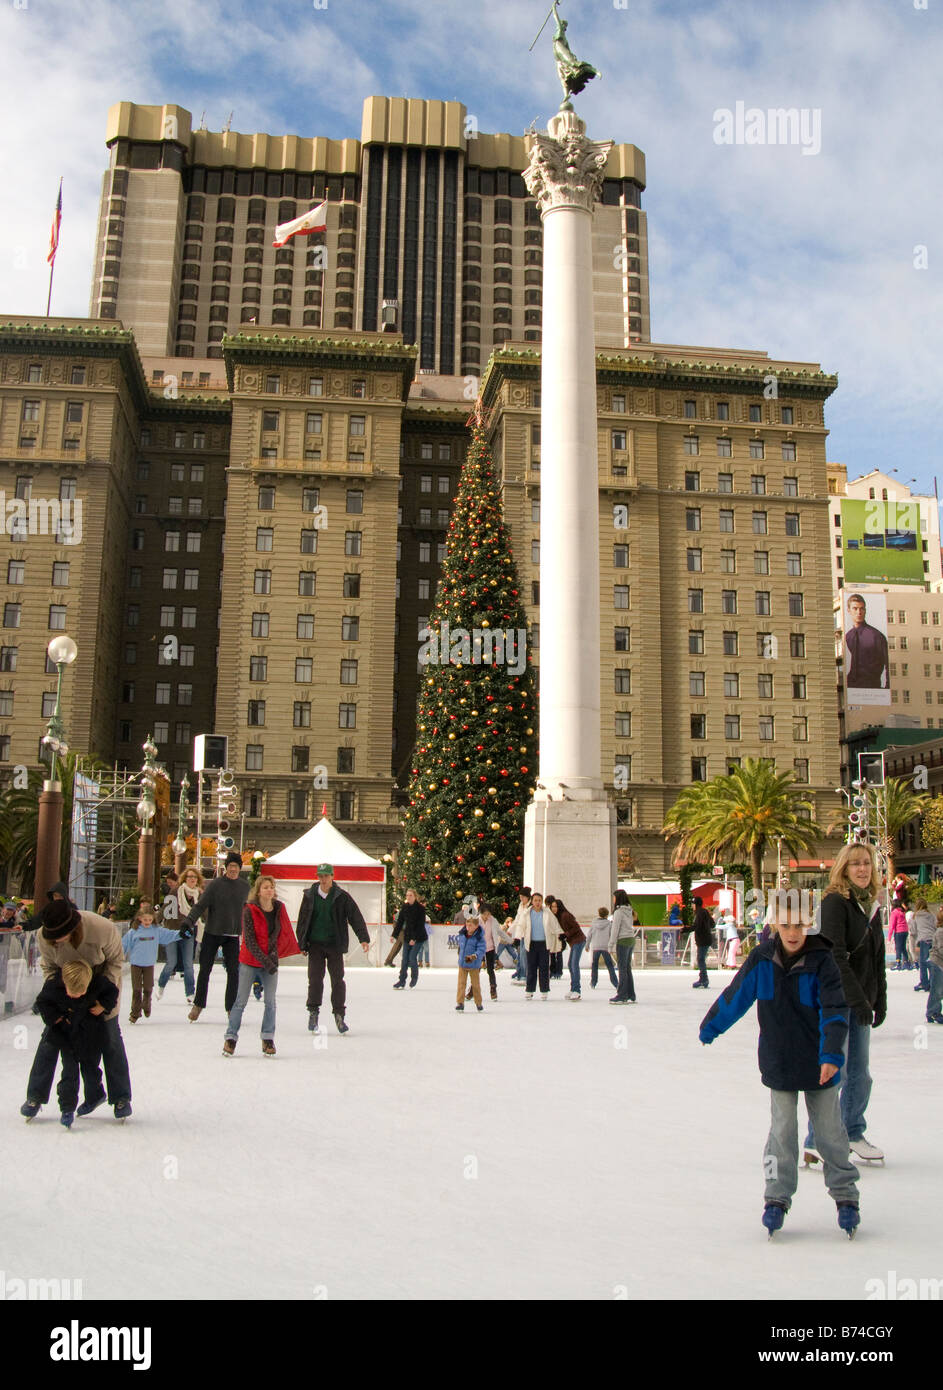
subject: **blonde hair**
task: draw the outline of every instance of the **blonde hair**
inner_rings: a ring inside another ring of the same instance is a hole
[[[922,897],[915,899],[913,907],[913,911],[928,911],[928,905],[926,899]]]
[[[277,900],[277,886],[274,877],[264,874],[259,876],[250,889],[247,900],[249,902],[259,902],[259,891],[263,883],[271,883],[276,898]]]
[[[62,978],[67,991],[73,994],[87,992],[93,976],[93,971],[90,965],[85,960],[68,961],[62,968]]]
[[[870,859],[872,872],[869,887],[872,898],[876,898],[882,890],[881,878],[878,871],[876,855],[873,846],[866,842],[859,841],[844,845],[837,855],[825,890],[826,894],[836,892],[847,899],[851,894],[851,885],[847,870],[848,861],[852,854],[858,852],[866,852]]]
[[[188,865],[182,872],[179,879],[179,886],[185,887],[187,879],[190,874],[195,874],[197,881],[197,887],[202,891],[205,881],[202,873],[195,865]]]

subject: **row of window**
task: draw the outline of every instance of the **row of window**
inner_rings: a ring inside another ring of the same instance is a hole
[[[53,562],[51,583],[53,587],[68,587],[70,582],[70,562],[64,561]],[[7,568],[7,585],[23,585],[25,581],[25,560],[9,560]]]
[[[312,701],[293,701],[293,728],[311,728],[311,719]],[[252,727],[264,727],[266,720],[266,700],[250,700],[247,704],[247,724]],[[357,703],[343,702],[338,705],[338,727],[351,729],[356,728]]]
[[[768,616],[772,615],[771,591],[754,591],[754,613],[758,616]],[[738,590],[721,590],[721,613],[727,615],[736,615],[738,611]],[[703,614],[705,610],[703,588],[689,588],[687,605],[689,613]],[[804,617],[804,596],[800,593],[788,593],[788,616],[793,617]],[[615,607],[628,607],[628,586],[615,586]],[[620,601],[620,590],[625,590],[625,601]]]
[[[167,705],[171,703],[172,685],[168,682],[158,682],[155,686],[154,704]],[[189,683],[178,683],[176,703],[182,706],[192,705],[193,685]],[[135,681],[122,683],[121,704],[135,703],[136,688]],[[192,664],[192,661],[184,664]]]
[[[257,510],[275,510],[276,487],[272,485],[260,485],[257,494]],[[345,510],[347,514],[363,514],[364,492],[360,489],[347,489],[345,497]],[[302,502],[301,511],[306,512],[316,512],[319,508],[320,489],[316,487],[307,487],[302,489]],[[291,504],[293,511],[296,505],[293,498]]]
[[[320,527],[302,528],[300,532],[300,553],[315,554],[318,550],[318,536]],[[346,531],[345,536],[344,555],[350,557],[362,556],[363,552],[362,545],[363,533],[359,531]],[[265,553],[272,552],[274,548],[274,528],[264,527],[256,527],[256,551]]]
[[[28,502],[31,498],[34,479],[32,475],[28,476],[23,475],[16,478],[15,495],[16,499]],[[61,478],[59,485],[59,501],[75,501],[77,481],[75,478]]]
[[[769,633],[757,633],[757,656],[763,659],[770,659],[776,656],[778,649],[778,642],[774,635]],[[805,634],[792,632],[789,636],[789,654],[792,659],[806,659],[806,645]],[[723,631],[722,636],[722,653],[726,656],[740,656],[739,643],[739,634],[735,631]],[[691,629],[688,635],[688,654],[701,655],[705,653],[705,632],[700,629]]]
[[[206,447],[206,433],[202,430],[196,430],[191,433],[181,429],[174,430],[173,447],[177,449],[202,449]],[[140,435],[140,444],[142,448],[152,447],[152,434],[149,427],[142,427]],[[204,481],[204,465],[191,465],[190,474],[191,481]],[[171,479],[175,481],[184,481],[184,464],[172,464],[171,469]],[[142,475],[139,464],[138,477],[148,476],[147,471]]]
[[[719,572],[725,574],[737,574],[737,551],[732,549],[721,549],[719,553]],[[802,567],[802,555],[798,552],[787,552],[785,559],[785,572],[788,577],[801,577],[803,572]],[[765,550],[754,550],[753,555],[754,559],[753,572],[757,575],[770,575],[770,552]],[[700,573],[703,569],[703,550],[699,547],[687,547],[687,571]],[[616,546],[614,550],[614,566],[628,565],[628,547]],[[626,556],[624,561],[616,558],[616,553],[625,550]]]
[[[0,717],[12,717],[14,713],[14,691],[0,691]],[[56,691],[43,692],[41,699],[41,716],[46,719],[51,718],[54,712],[56,703]]]
[[[76,364],[70,367],[70,385],[85,386],[87,377],[87,370],[85,365]],[[43,363],[34,363],[27,366],[27,383],[32,384],[40,384],[43,380]]]
[[[294,683],[311,684],[314,678],[314,659],[310,657],[296,657],[294,664]],[[249,682],[263,682],[268,680],[268,656],[250,656],[249,669]],[[340,661],[340,684],[357,685],[359,663],[357,659],[347,658]]]
[[[0,651],[0,671],[16,671],[18,667],[18,646],[1,646]],[[54,662],[49,658],[48,653],[44,653],[44,669],[46,674],[56,674],[57,668]]]
[[[692,757],[691,762],[691,782],[697,782],[708,781],[706,757]],[[809,760],[802,758],[792,760],[795,783],[808,784],[810,780]],[[739,757],[734,758],[727,756],[725,769],[728,774],[741,765],[741,761]]]
[[[920,613],[920,619],[921,625],[928,625],[928,622],[934,625],[939,626],[941,622],[940,611],[936,610],[931,612],[923,609]],[[907,615],[905,611],[901,610],[897,610],[897,620],[898,624],[905,624],[907,620]],[[894,624],[894,610],[888,608],[887,615],[887,620],[888,624]]]
[[[741,736],[741,715],[727,714],[724,717],[724,738],[728,740],[739,740]],[[702,714],[691,714],[690,719],[690,728],[691,738],[700,741],[707,738],[707,717]],[[801,742],[808,741],[808,719],[803,716],[794,716],[792,720],[793,741]],[[773,716],[760,716],[760,740],[773,739]],[[763,732],[764,728],[769,729],[767,733]]]
[[[730,472],[718,472],[716,491],[722,493],[732,493],[734,489],[734,474]],[[694,492],[701,492],[701,472],[697,470],[685,470],[685,491]],[[784,475],[782,481],[782,496],[799,497],[798,480],[797,475]],[[752,474],[750,480],[750,494],[755,495],[767,495],[767,475]],[[763,459],[763,441],[750,441],[751,458]],[[717,440],[719,457],[730,457],[730,440]],[[792,449],[793,453],[788,461],[795,461],[794,445],[783,444],[783,450]],[[685,442],[685,452],[696,454],[699,450],[687,448],[688,440],[694,438],[689,436]],[[783,459],[787,462],[787,456],[784,452]]]
[[[170,482],[186,482],[186,466],[182,464],[170,464]],[[191,464],[189,475],[190,481],[200,483],[204,481],[205,475],[204,464]],[[150,479],[150,462],[143,460],[137,464],[137,479],[140,481]]]
[[[2,624],[4,628],[19,628],[21,624],[23,605],[19,602],[8,602],[4,604]],[[66,624],[66,605],[53,604],[48,607],[48,629],[56,631],[65,630]]]
[[[730,402],[716,402],[715,407],[715,413],[714,418],[719,421],[730,421]],[[683,402],[682,413],[684,419],[697,419],[697,400],[688,399]],[[794,407],[785,405],[780,407],[780,422],[785,425],[793,425],[795,422]],[[763,406],[753,403],[748,406],[749,423],[761,423]],[[624,409],[624,396],[613,396],[613,410]],[[622,402],[621,408],[614,403],[618,400]]]
[[[166,514],[173,516],[184,516],[184,502],[186,499],[186,515],[191,517],[202,516],[203,499],[196,497],[184,498],[176,495],[168,497],[166,507]],[[151,512],[150,500],[147,495],[135,495],[135,514],[143,515]],[[159,504],[154,507],[155,511],[161,510]]]
[[[280,432],[281,427],[281,410],[263,410],[261,424],[262,431],[267,434]],[[347,434],[351,436],[362,437],[366,435],[366,415],[352,414],[348,418]],[[306,411],[305,430],[306,435],[321,435],[323,431],[323,414]]]
[[[896,676],[898,672],[898,666],[896,662],[890,662],[887,673],[891,676]],[[904,662],[900,664],[900,674],[905,677],[909,675],[909,662]],[[923,664],[923,676],[928,679],[931,678],[931,668],[930,664]],[[943,678],[943,665],[937,663],[935,669],[936,678],[940,679]]]
[[[706,697],[707,678],[705,672],[689,671],[689,695],[696,698]],[[735,672],[723,674],[723,694],[725,699],[740,699],[740,674]],[[769,700],[774,699],[774,690],[773,677],[766,673],[757,673],[757,689],[759,698]],[[792,684],[792,699],[807,699],[807,678],[803,675],[792,674],[791,678]]]
[[[683,440],[683,453],[697,457],[700,453],[700,438],[695,435],[686,435]],[[749,458],[755,460],[766,460],[765,440],[749,440]],[[723,437],[715,440],[717,457],[732,458],[732,443],[729,438]],[[780,444],[782,461],[793,462],[797,460],[796,443],[789,441],[784,441]],[[762,494],[766,493],[766,480],[764,475],[753,475],[751,482],[751,491]],[[699,472],[687,472],[686,477],[686,491],[700,491]],[[613,435],[619,434],[624,435],[623,431],[614,431]],[[798,491],[793,491],[786,495],[798,495]]]
[[[718,513],[718,530],[723,533],[733,533],[735,529],[735,512],[733,508],[719,508]],[[685,529],[690,532],[699,532],[702,528],[702,507],[688,507],[685,512]],[[765,511],[755,509],[752,513],[751,524],[753,534],[769,534],[769,514]],[[786,536],[797,536],[801,535],[800,524],[800,514],[788,512],[784,516],[784,528]]]
[[[84,401],[67,401],[66,405],[65,424],[81,424],[84,417]],[[41,401],[31,399],[24,399],[22,409],[22,421],[27,422],[39,422]]]

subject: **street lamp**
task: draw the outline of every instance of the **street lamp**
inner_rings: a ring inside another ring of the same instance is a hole
[[[58,674],[55,706],[42,742],[50,751],[50,766],[48,778],[44,780],[39,799],[34,884],[34,899],[40,910],[45,904],[46,895],[52,884],[59,880],[63,805],[62,788],[57,776],[57,758],[68,753],[65,731],[61,716],[61,694],[63,671],[76,660],[77,646],[71,638],[63,634],[52,639],[47,646],[47,657],[56,665]]]
[[[178,812],[178,823],[177,836],[172,845],[175,857],[175,872],[179,875],[183,873],[185,867],[186,845],[185,833],[188,816],[188,801],[187,794],[189,787],[189,778],[185,774],[180,785],[180,794]]]
[[[155,759],[159,750],[149,734],[143,746],[145,758],[141,776],[142,796],[136,807],[137,818],[142,823],[139,843],[138,888],[143,898],[153,899],[156,861],[153,822],[156,811],[155,789],[158,771]]]

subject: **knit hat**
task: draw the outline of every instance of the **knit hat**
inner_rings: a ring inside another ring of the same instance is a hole
[[[43,912],[43,935],[48,940],[59,940],[71,934],[75,929],[81,925],[81,914],[68,900],[56,899]]]
[[[234,851],[227,854],[225,862],[226,866],[233,864],[237,864],[241,869],[242,865],[242,860],[241,855]]]

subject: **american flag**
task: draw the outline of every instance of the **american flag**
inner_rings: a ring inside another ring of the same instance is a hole
[[[59,234],[62,212],[62,181],[61,178],[56,207],[50,231],[50,244],[47,261],[50,265],[54,264],[59,241]]]

